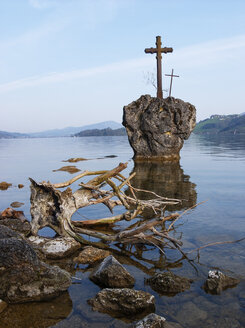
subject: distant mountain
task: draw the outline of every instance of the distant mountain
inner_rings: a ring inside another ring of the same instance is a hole
[[[194,130],[194,133],[199,134],[217,134],[221,133],[230,134],[245,134],[245,113],[241,113],[243,114],[225,115],[213,115],[208,119],[198,122]]]
[[[41,137],[59,137],[70,136],[82,131],[86,130],[97,129],[103,129],[108,128],[115,129],[120,128],[123,126],[121,124],[114,121],[106,121],[100,123],[82,126],[80,127],[67,127],[62,129],[58,129],[43,131],[42,132],[30,133],[30,137],[36,137],[34,138]]]
[[[12,132],[0,131],[0,139],[3,138],[7,139],[18,138],[26,138],[30,137],[26,134]]]
[[[74,135],[74,136],[79,137],[96,136],[121,136],[126,135],[126,130],[125,128],[121,128],[117,129],[105,128],[107,129],[91,129],[82,131]]]

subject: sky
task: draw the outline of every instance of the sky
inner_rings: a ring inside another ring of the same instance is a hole
[[[155,47],[156,35],[162,36],[162,46],[173,47],[173,53],[163,54],[163,89],[169,90],[169,78],[164,75],[173,72],[181,77],[173,80],[172,96],[194,104],[197,111],[197,121],[204,119],[213,114],[232,114],[245,112],[244,100],[245,82],[245,0],[69,0],[0,0],[0,130],[14,132],[34,132],[71,126],[81,126],[111,120],[122,122],[123,107],[138,98],[143,94],[157,95],[153,83],[147,83],[147,76],[156,76],[156,60],[154,55],[144,53],[144,48]]]

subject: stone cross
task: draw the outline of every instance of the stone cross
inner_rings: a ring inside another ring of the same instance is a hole
[[[171,74],[165,74],[165,76],[171,76],[170,84],[169,97],[171,97],[172,83],[173,77],[178,77],[180,76],[176,75],[173,74],[174,70],[173,68]]]
[[[163,98],[162,85],[162,66],[161,61],[162,57],[161,53],[164,53],[173,52],[173,48],[166,48],[168,47],[161,48],[162,43],[161,42],[161,38],[160,36],[156,36],[156,48],[147,48],[145,49],[145,53],[152,53],[150,54],[156,53],[157,65],[157,97],[159,98]]]

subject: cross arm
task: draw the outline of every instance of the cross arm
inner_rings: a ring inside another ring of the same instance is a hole
[[[161,52],[166,53],[172,52],[171,53],[173,52],[173,48],[163,47],[165,48],[161,48]]]
[[[147,48],[145,49],[145,53],[151,53],[152,54],[157,52],[157,49],[152,47],[151,48]]]

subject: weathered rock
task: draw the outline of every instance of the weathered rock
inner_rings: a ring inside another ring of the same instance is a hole
[[[58,259],[66,257],[72,254],[80,248],[81,248],[81,244],[72,238],[66,237],[56,237],[58,238],[51,239],[42,245],[42,251],[46,256],[47,258],[54,259]]]
[[[171,272],[164,272],[162,273],[156,273],[153,277],[146,279],[146,283],[150,285],[152,289],[159,293],[159,294],[170,295],[174,295],[178,293],[182,292],[190,288],[190,287],[192,280],[187,278],[176,275]]]
[[[9,228],[25,235],[26,235],[30,232],[31,228],[30,222],[26,219],[23,212],[21,211],[17,211],[11,208],[8,208],[6,209],[0,213],[0,225],[3,225],[9,227]]]
[[[25,186],[22,184],[18,184],[18,188],[21,189]]]
[[[111,255],[106,258],[103,261],[90,275],[90,279],[97,284],[104,287],[115,288],[133,287],[135,282],[134,278],[116,259]]]
[[[141,320],[135,323],[130,327],[133,328],[166,328],[165,322],[166,324],[166,320],[165,318],[160,316],[153,313],[151,313]]]
[[[87,246],[79,253],[77,257],[74,258],[74,262],[84,264],[92,264],[98,261],[100,261],[110,255],[110,252],[108,251],[97,248],[91,246]]]
[[[123,112],[123,125],[125,126],[128,136],[130,144],[134,151],[134,158],[137,160],[143,160],[147,159],[154,160],[179,160],[179,152],[183,145],[185,138],[187,140],[195,126],[196,118],[196,110],[194,106],[181,100],[170,97],[166,98],[166,99],[154,98],[149,95],[142,95],[139,99],[124,107]]]
[[[71,277],[67,272],[55,266],[50,266],[40,261],[37,256],[33,248],[23,239],[16,232],[12,231],[6,227],[0,225],[0,297],[5,301],[9,303],[13,303],[46,300],[58,295],[61,292],[66,290],[71,283]]]
[[[204,287],[204,290],[208,293],[215,294],[219,294],[224,290],[230,287],[232,287],[236,286],[239,282],[239,280],[228,276],[217,270],[210,270],[208,274],[208,277],[203,287]]]
[[[15,231],[14,231],[6,226],[2,225],[0,225],[0,239],[10,238],[14,237],[12,238],[22,239],[21,235]]]
[[[92,310],[101,312],[106,313],[120,317],[127,315],[134,315],[147,312],[150,313],[154,311],[155,307],[155,301],[154,296],[146,292],[142,291],[135,290],[127,288],[117,289],[119,288],[113,289],[106,288],[101,291],[92,299],[88,300],[88,303],[92,306]]]
[[[0,313],[1,313],[6,309],[7,305],[8,304],[0,299]]]

